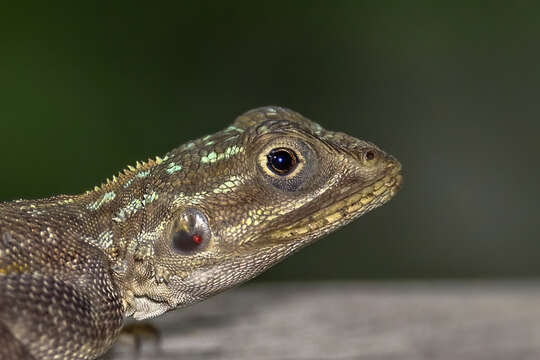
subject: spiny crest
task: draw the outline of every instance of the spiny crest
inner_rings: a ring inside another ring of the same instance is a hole
[[[94,186],[94,191],[96,192],[108,189],[120,183],[127,181],[141,171],[145,171],[150,169],[157,165],[161,164],[165,160],[160,157],[156,155],[155,159],[150,158],[146,161],[141,162],[137,161],[135,164],[135,166],[129,165],[111,178],[109,178],[99,186]]]

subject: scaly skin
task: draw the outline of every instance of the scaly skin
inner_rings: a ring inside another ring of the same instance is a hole
[[[29,201],[21,200],[0,204],[0,359],[94,359],[110,347],[119,333],[125,317],[147,318],[203,300],[212,295],[250,279],[322,236],[388,201],[397,191],[401,183],[400,164],[373,144],[336,132],[326,131],[317,124],[290,110],[277,107],[265,107],[246,112],[225,130],[183,145],[160,158],[131,167],[101,186],[84,194]]]

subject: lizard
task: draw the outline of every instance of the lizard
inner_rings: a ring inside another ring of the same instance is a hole
[[[131,166],[92,190],[78,195],[60,195],[38,200],[18,200],[0,203],[0,358],[6,360],[95,359],[111,347],[121,330],[125,318],[146,319],[193,304],[250,279],[323,236],[387,202],[396,194],[402,183],[401,165],[396,159],[375,145],[340,132],[329,131],[295,111],[275,106],[267,106],[248,111],[236,118],[232,125],[221,131],[184,144],[163,156]]]

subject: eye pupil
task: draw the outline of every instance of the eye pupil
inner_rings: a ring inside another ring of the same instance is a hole
[[[285,175],[292,171],[296,165],[297,161],[296,156],[293,151],[286,149],[275,149],[270,152],[267,156],[268,160],[268,167],[275,173],[279,175]]]
[[[370,150],[371,151],[366,152],[365,156],[367,160],[373,160],[375,158],[375,154],[374,152]]]

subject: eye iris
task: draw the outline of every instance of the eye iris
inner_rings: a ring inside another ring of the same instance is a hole
[[[271,170],[280,175],[284,175],[290,172],[295,166],[297,161],[296,156],[292,151],[284,149],[279,149],[271,151],[268,155],[268,165]]]

